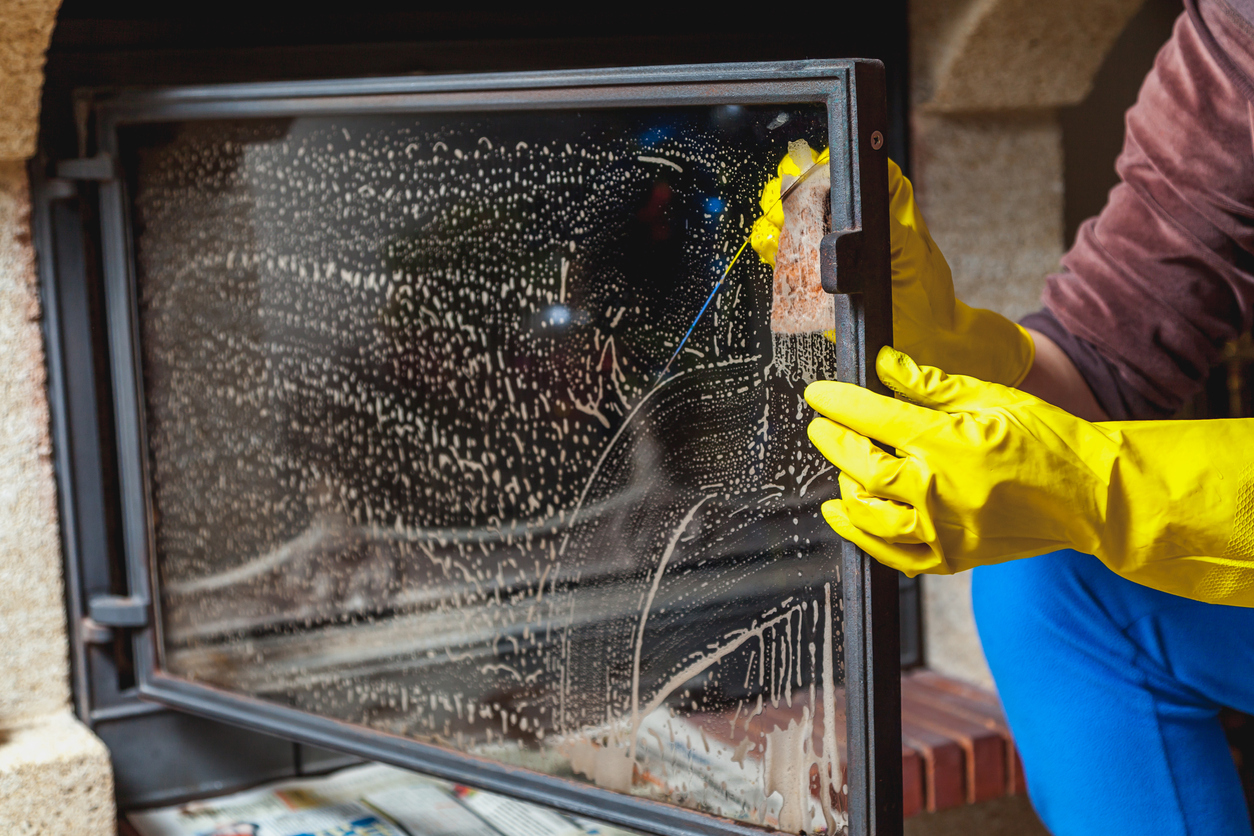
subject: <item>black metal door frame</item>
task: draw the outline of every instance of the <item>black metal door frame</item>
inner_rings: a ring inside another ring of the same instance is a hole
[[[232,85],[101,93],[82,100],[93,116],[93,156],[60,164],[57,180],[37,181],[37,234],[48,241],[49,207],[69,194],[66,181],[92,181],[99,201],[100,257],[109,347],[127,594],[98,597],[76,625],[131,627],[139,691],[145,698],[233,724],[410,768],[658,834],[745,834],[761,832],[751,826],[491,762],[172,677],[161,671],[151,584],[154,562],[135,285],[125,183],[116,168],[119,126],[155,121],[322,114],[725,104],[821,103],[827,105],[832,161],[832,233],[823,243],[824,288],[836,294],[841,379],[883,391],[873,372],[875,352],[892,338],[887,221],[887,117],[883,68],[878,61],[827,61]],[[898,577],[846,542],[842,552],[850,833],[894,835],[901,832]],[[71,428],[61,404],[53,404],[60,478],[73,473]],[[58,351],[49,350],[53,392],[69,392]],[[49,345],[61,346],[60,320],[54,309],[48,317]]]

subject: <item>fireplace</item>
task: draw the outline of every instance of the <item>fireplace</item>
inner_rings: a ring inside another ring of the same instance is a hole
[[[174,716],[160,705],[290,742],[326,765],[348,756],[382,760],[655,832],[742,832],[756,825],[867,832],[897,808],[898,581],[829,531],[813,510],[834,485],[805,439],[799,392],[816,375],[866,382],[866,353],[889,339],[883,165],[889,127],[884,71],[876,62],[820,61],[85,90],[74,95],[76,154],[47,159],[35,176],[57,417],[64,506],[77,528],[70,544],[78,706],[98,727]],[[710,294],[755,220],[762,183],[793,142],[830,148],[831,217],[822,270],[837,341],[817,333],[783,338],[769,330],[770,267],[746,256]],[[689,772],[701,789],[667,778],[679,769],[677,738]],[[694,755],[728,750],[695,768]]]

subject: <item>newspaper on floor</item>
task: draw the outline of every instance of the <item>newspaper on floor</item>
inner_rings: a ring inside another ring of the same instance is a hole
[[[370,764],[346,769],[324,777],[292,779],[225,796],[153,810],[128,814],[129,823],[143,836],[627,836],[629,832],[584,819],[572,819],[538,806],[445,782],[381,764]]]
[[[546,808],[379,764],[370,764],[342,770],[329,776],[288,780],[223,797],[128,816],[142,836],[471,836],[626,836],[627,831],[559,814]],[[781,782],[772,770],[770,740],[784,728],[794,749],[811,741],[812,732],[780,715],[763,724],[762,740],[750,747],[748,737],[732,740],[727,720],[677,717],[663,707],[641,719],[629,778],[632,794],[777,828],[786,803],[794,804],[793,815],[807,833],[829,832],[807,757],[804,770],[774,769],[793,779]],[[596,743],[595,735],[586,734],[553,743],[582,778],[596,772],[601,760],[619,768],[627,754]],[[793,714],[809,717],[799,702]],[[836,831],[844,825],[843,813],[837,813]]]

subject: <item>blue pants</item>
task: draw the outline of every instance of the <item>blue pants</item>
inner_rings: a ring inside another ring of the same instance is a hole
[[[1091,556],[1069,550],[974,570],[972,593],[979,634],[1023,761],[1030,796],[1041,819],[1055,836],[1252,834],[1239,779],[1216,713],[1223,706],[1254,714],[1254,609],[1204,604],[1155,591],[1120,578]]]

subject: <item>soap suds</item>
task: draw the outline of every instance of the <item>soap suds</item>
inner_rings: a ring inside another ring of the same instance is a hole
[[[779,107],[721,113],[695,108],[662,125],[640,122],[648,109],[562,114],[390,115],[198,122],[136,129],[136,266],[164,659],[172,675],[316,715],[762,825],[840,832],[842,792],[800,798],[796,776],[815,767],[830,789],[841,727],[840,614],[833,611],[836,538],[814,510],[836,490],[805,434],[803,382],[834,371],[835,348],[818,334],[774,334],[770,268],[743,259],[663,382],[657,376],[742,239],[762,185],[788,137],[822,134],[824,109],[796,109],[764,148],[752,130],[720,132],[723,119],[774,120]]]

